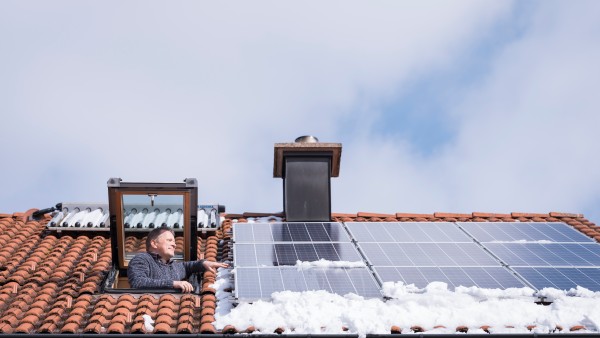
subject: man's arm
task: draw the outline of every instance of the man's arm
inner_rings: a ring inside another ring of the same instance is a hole
[[[204,272],[205,270],[203,264],[205,260],[201,259],[202,260],[192,261],[186,261],[182,262],[185,269],[186,276],[188,276],[192,274],[193,273]]]
[[[228,267],[228,264],[216,262],[209,261],[202,259],[201,260],[190,262],[183,262],[187,275],[196,272],[203,272],[207,271],[207,270],[211,272],[216,273],[216,269],[221,267],[224,268]]]
[[[150,266],[151,262],[148,262],[145,258],[139,256],[135,256],[129,263],[128,268],[128,277],[129,283],[132,288],[173,288],[174,286],[173,280],[165,279],[158,279],[150,278]]]

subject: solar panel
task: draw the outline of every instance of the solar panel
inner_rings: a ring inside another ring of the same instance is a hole
[[[446,282],[451,289],[458,286],[492,288],[505,288],[530,286],[540,289],[546,287],[569,289],[578,285],[600,292],[600,245],[564,223],[554,222],[546,223],[526,222],[514,223],[384,222],[378,223],[350,222],[343,225],[339,223],[300,223],[267,223],[237,224],[234,228],[234,261],[236,268],[236,295],[240,300],[269,299],[272,292],[286,290],[298,291],[323,290],[340,294],[351,292],[367,297],[380,297],[381,293],[373,276],[373,272],[381,282],[398,281],[423,287],[434,281]],[[295,265],[297,261],[316,261],[321,259],[332,261],[367,261],[368,267],[351,269],[338,268],[299,270]]]
[[[269,267],[257,268],[252,267],[248,268],[236,268],[235,291],[236,298],[243,301],[249,301],[261,299],[266,300],[270,299],[272,293],[286,290],[298,292],[317,290],[322,290],[341,295],[352,293],[368,298],[378,298],[382,296],[379,288],[369,271],[365,268],[346,268],[324,269],[317,268],[305,270],[301,270],[291,267]]]
[[[359,247],[366,257],[368,262],[375,266],[420,266],[424,267],[433,266],[437,267],[444,266],[501,266],[496,260],[475,243],[358,243]]]
[[[370,242],[384,243],[395,242],[471,242],[473,241],[453,223],[445,222],[385,222],[377,223],[355,222],[345,223],[353,238],[359,242],[365,243]]]
[[[349,236],[340,223],[332,222],[313,222],[309,223],[238,223],[233,229],[233,240],[237,243],[281,242],[350,242]]]
[[[526,242],[537,242],[541,241],[556,242],[574,242],[589,243],[594,241],[590,238],[564,223],[556,222],[549,223],[537,222],[516,222],[512,223],[502,222],[484,222],[480,223],[460,222],[456,223],[465,230],[479,242],[515,242],[519,241]]]
[[[484,246],[505,263],[512,267],[521,266],[530,266],[578,267],[587,266],[600,266],[600,245],[592,243],[586,244],[572,243],[484,243]]]
[[[542,289],[547,287],[551,287],[563,290],[568,290],[577,286],[581,286],[593,291],[600,291],[600,268],[566,268],[544,267],[517,267],[513,269],[517,272],[529,282],[538,289]]]
[[[317,261],[321,259],[332,261],[348,261],[353,262],[363,260],[351,243],[287,243],[283,244],[271,243],[241,244],[234,244],[234,261],[236,267],[253,267],[274,266],[295,265],[298,260],[303,261]]]
[[[447,283],[451,290],[459,286],[471,287],[476,286],[484,288],[498,288],[503,289],[515,287],[520,288],[526,285],[507,269],[498,266],[496,267],[374,267],[375,271],[383,282],[392,282],[401,281],[407,284],[413,284],[422,289],[430,283],[435,281]]]

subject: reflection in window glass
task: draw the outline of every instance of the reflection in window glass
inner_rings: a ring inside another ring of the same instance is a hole
[[[184,199],[184,195],[170,195],[148,194],[139,195],[125,194],[122,196],[123,216],[123,223],[125,234],[125,255],[126,259],[131,259],[136,253],[145,251],[145,242],[146,238],[143,234],[154,228],[161,227],[167,227],[175,230],[177,246],[174,259],[183,259],[183,244],[181,232],[184,227],[184,215],[183,211]]]

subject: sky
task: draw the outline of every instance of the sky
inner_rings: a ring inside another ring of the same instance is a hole
[[[337,212],[546,212],[555,211],[579,213],[600,224],[600,132],[600,63],[600,1],[435,1],[217,2],[183,1],[170,2],[134,1],[1,1],[0,10],[0,214],[45,208],[60,202],[107,202],[106,180],[115,176],[127,181],[181,182],[186,177],[198,178],[200,203],[223,203],[229,212],[277,212],[283,210],[282,180],[273,176],[273,144],[292,141],[300,135],[315,135],[323,142],[343,143],[340,177],[332,179],[332,211]]]

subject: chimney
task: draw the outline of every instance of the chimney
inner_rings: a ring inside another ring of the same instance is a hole
[[[338,143],[320,143],[316,137],[310,136],[301,136],[292,143],[276,143],[274,147],[274,177],[283,177],[283,196],[285,217],[288,222],[301,221],[331,221],[331,190],[330,181],[331,177],[338,177],[339,173],[342,145]]]

